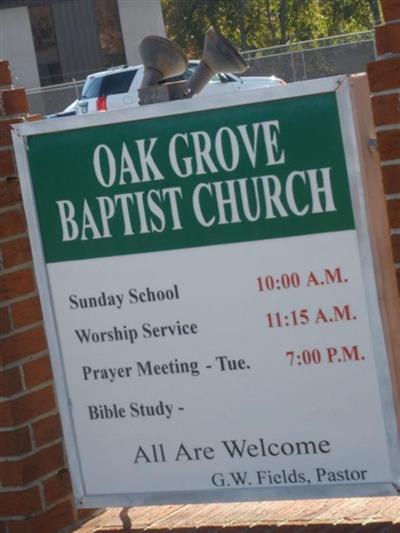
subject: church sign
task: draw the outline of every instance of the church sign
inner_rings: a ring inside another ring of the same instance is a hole
[[[247,92],[222,98],[202,98],[140,107],[125,111],[41,122],[17,127],[14,137],[39,285],[75,494],[81,506],[121,505],[393,494],[399,479],[397,434],[389,368],[391,354],[384,333],[363,196],[363,179],[358,155],[349,79],[330,79]]]

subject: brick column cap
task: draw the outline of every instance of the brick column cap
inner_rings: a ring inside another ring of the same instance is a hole
[[[6,60],[0,59],[0,87],[3,86],[10,86],[12,83],[11,73],[9,65],[9,62]]]

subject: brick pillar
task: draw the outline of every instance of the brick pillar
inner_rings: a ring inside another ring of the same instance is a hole
[[[77,511],[73,504],[70,481],[64,454],[61,428],[54,393],[54,388],[40,305],[32,265],[31,255],[10,135],[11,124],[38,119],[39,115],[29,115],[25,89],[14,89],[11,85],[11,77],[8,62],[0,60],[0,533],[55,533],[75,523],[92,512]]]
[[[378,60],[368,64],[367,70],[372,98],[372,105],[375,125],[377,132],[378,145],[387,204],[393,251],[399,289],[400,291],[400,0],[381,0],[381,5],[384,17],[385,23],[375,28]]]

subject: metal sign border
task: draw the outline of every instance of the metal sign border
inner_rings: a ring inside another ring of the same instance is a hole
[[[342,497],[397,495],[400,482],[400,448],[389,369],[375,277],[373,257],[369,236],[361,172],[350,93],[351,77],[339,76],[274,87],[224,95],[224,97],[206,97],[156,104],[118,111],[20,124],[14,128],[13,138],[32,250],[34,265],[41,301],[59,408],[63,426],[64,438],[76,502],[79,507],[90,507],[152,505],[172,503],[197,503]],[[259,488],[245,489],[237,488],[121,494],[87,495],[85,488],[67,385],[48,278],[30,172],[27,141],[30,136],[159,117],[233,106],[319,94],[336,91],[345,157],[347,167],[359,248],[362,259],[362,271],[365,285],[371,289],[366,293],[368,311],[376,360],[380,360],[376,370],[388,443],[388,451],[394,478],[392,483],[375,483],[323,485],[310,487]]]

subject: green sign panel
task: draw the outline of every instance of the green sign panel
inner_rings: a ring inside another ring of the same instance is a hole
[[[43,235],[45,255],[48,262],[147,252],[284,237],[349,229],[354,227],[335,93],[197,112],[41,135],[29,138],[29,155],[37,208]]]

